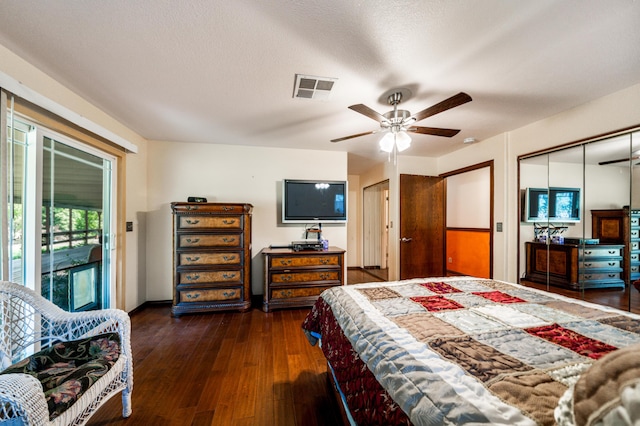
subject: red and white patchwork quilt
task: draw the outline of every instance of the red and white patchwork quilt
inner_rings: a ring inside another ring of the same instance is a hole
[[[640,316],[501,281],[466,277],[448,277],[353,285],[330,288],[321,295],[302,326],[313,345],[320,336],[323,351],[334,372],[355,423],[371,425],[412,424],[417,425],[478,424],[527,425],[555,425],[554,411],[563,395],[595,361],[620,348],[640,344]]]

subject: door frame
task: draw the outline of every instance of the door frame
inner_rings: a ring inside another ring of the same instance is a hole
[[[458,169],[449,172],[443,173],[439,176],[445,179],[445,222],[444,233],[447,230],[446,217],[447,208],[446,203],[446,178],[457,175],[470,172],[489,167],[490,180],[489,185],[490,185],[489,192],[490,193],[489,208],[489,270],[490,278],[493,278],[494,250],[494,202],[495,198],[494,193],[494,160],[489,160],[484,162]],[[446,236],[445,238],[445,253],[446,251]],[[447,270],[445,262],[444,268],[445,272]]]

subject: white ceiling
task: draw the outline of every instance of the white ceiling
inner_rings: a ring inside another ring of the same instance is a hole
[[[381,113],[392,110],[381,97],[392,88],[407,87],[413,95],[400,106],[414,113],[464,90],[474,101],[416,123],[422,126],[462,129],[453,139],[415,134],[408,155],[436,157],[463,147],[464,138],[485,139],[552,115],[640,82],[640,0],[478,0],[474,1],[432,0],[323,0],[218,1],[206,0],[91,0],[73,1],[1,0],[0,5],[0,43],[149,140],[247,145],[349,151],[349,174],[358,174],[375,162],[387,161],[387,155],[378,151],[376,134],[334,143],[329,140],[379,128],[376,122],[347,108],[362,103]],[[330,99],[325,101],[293,98],[295,74],[338,78]]]

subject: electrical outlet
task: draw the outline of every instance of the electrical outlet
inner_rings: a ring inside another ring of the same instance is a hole
[[[133,230],[133,222],[126,222],[126,232],[132,232]]]
[[[452,263],[452,257],[449,257],[448,259],[448,263]]]
[[[497,222],[497,224],[496,228],[497,232],[502,232],[503,230],[503,223],[501,222]]]

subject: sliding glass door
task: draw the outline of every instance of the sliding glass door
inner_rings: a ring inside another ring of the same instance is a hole
[[[114,224],[113,193],[115,186],[115,158],[43,127],[30,123],[27,119],[12,117],[9,123],[8,151],[10,160],[9,224],[11,239],[7,277],[13,281],[22,283],[35,290],[65,310],[76,311],[115,307],[114,265],[111,261],[112,222]]]

